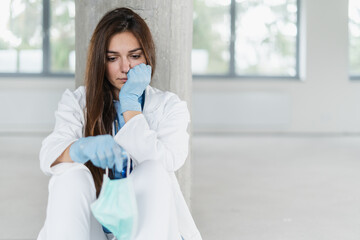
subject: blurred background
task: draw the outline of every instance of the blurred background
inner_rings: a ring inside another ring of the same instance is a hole
[[[360,0],[250,0],[193,0],[193,42],[192,57],[193,89],[191,106],[192,116],[192,212],[204,239],[307,239],[360,239],[360,147]],[[0,7],[0,148],[0,239],[35,239],[45,219],[48,179],[39,169],[38,155],[42,141],[54,127],[54,112],[65,89],[75,90],[75,0],[1,0]]]

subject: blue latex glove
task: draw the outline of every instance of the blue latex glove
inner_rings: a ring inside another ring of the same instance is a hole
[[[111,169],[115,163],[116,170],[120,172],[122,171],[124,162],[126,162],[126,159],[123,160],[121,147],[115,142],[112,136],[108,135],[100,135],[96,136],[93,136],[81,138],[72,144],[69,151],[71,159],[75,162],[84,163],[90,160],[95,166],[100,167],[104,169],[107,167]]]
[[[140,64],[133,67],[135,68],[130,69],[127,75],[128,79],[124,85],[122,86],[119,94],[119,98],[121,107],[121,113],[128,111],[141,111],[141,105],[138,100],[141,96],[146,88],[149,84],[151,79],[151,65]]]

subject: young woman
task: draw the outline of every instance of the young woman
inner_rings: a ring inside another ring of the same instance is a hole
[[[49,184],[49,196],[45,223],[38,236],[38,240],[87,240],[112,239],[111,233],[98,222],[91,213],[90,206],[98,197],[102,186],[102,180],[105,168],[110,169],[110,178],[120,178],[124,163],[121,156],[124,150],[131,156],[133,171],[128,177],[134,189],[139,218],[134,239],[143,240],[202,239],[197,229],[182,195],[174,173],[183,165],[188,153],[188,137],[187,130],[189,115],[186,103],[170,92],[163,92],[148,85],[155,70],[155,49],[151,34],[144,20],[130,9],[119,8],[107,13],[99,22],[92,36],[89,48],[85,79],[85,87],[80,87],[73,92],[66,90],[58,106],[55,129],[43,142],[40,154],[40,162],[42,171],[51,177]]]

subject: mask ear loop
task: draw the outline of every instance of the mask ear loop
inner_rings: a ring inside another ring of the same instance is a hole
[[[106,167],[105,172],[106,176],[109,176],[109,171],[108,167]]]

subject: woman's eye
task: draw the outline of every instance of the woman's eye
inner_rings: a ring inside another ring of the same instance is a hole
[[[130,56],[135,59],[141,58],[140,57],[140,55],[139,54],[135,54]]]
[[[116,57],[107,57],[107,60],[111,62],[114,62],[116,59]]]

